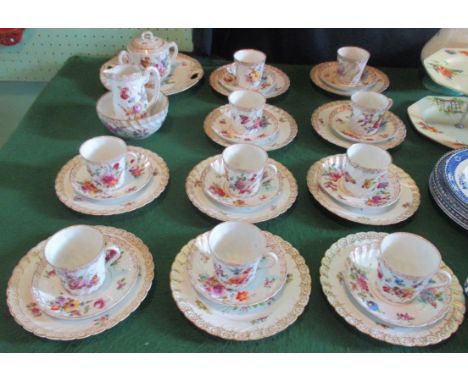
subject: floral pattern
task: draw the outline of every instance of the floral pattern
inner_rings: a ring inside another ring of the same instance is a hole
[[[262,76],[264,65],[262,62],[261,64],[253,65],[249,68],[249,70],[245,75],[245,81],[253,87],[255,87],[259,86],[261,79],[262,81]]]
[[[443,134],[441,133],[443,132],[434,127],[430,126],[424,122],[423,121],[419,121],[418,124],[422,129],[429,131],[433,133],[439,134]]]
[[[27,308],[31,313],[34,317],[39,317],[43,314],[42,313],[37,303],[36,302],[32,302],[26,306]]]
[[[129,87],[118,87],[120,94],[120,98],[125,102],[119,103],[119,107],[123,110],[127,118],[136,120],[147,117],[148,103],[146,92],[146,89],[143,87],[137,91],[135,95],[131,95]]]
[[[210,294],[214,297],[225,299],[233,299],[237,301],[245,301],[249,299],[250,295],[248,291],[238,290],[234,290],[226,288],[223,284],[221,284],[215,276],[209,276],[206,274],[201,274],[198,278],[199,282],[201,282],[206,293]]]
[[[464,70],[456,69],[452,69],[446,66],[440,64],[436,62],[431,62],[433,63],[429,63],[433,68],[434,70],[444,77],[450,80],[452,80],[454,76],[458,75],[464,72],[462,71]]]
[[[415,297],[420,288],[424,282],[422,281],[410,282],[402,278],[390,273],[390,271],[384,271],[380,261],[377,270],[377,274],[380,285],[380,290],[391,298],[391,301],[405,302],[410,301]]]
[[[123,157],[119,159],[119,160],[104,164],[98,163],[87,162],[87,168],[89,173],[91,177],[91,181],[92,185],[86,182],[81,185],[83,191],[88,191],[93,194],[94,190],[94,187],[99,188],[106,190],[118,188],[122,184],[123,180],[123,174],[125,170],[125,158]]]
[[[463,113],[465,104],[465,102],[463,99],[455,98],[451,98],[447,99],[436,97],[432,97],[431,100],[437,107],[439,112],[449,115],[458,114]]]
[[[258,173],[238,172],[232,172],[228,179],[228,185],[230,190],[237,194],[247,196],[255,194],[258,189],[259,185],[259,178]]]
[[[78,276],[74,273],[65,273],[65,278],[68,289],[73,291],[78,290],[85,288],[91,288],[99,284],[100,280],[99,274],[95,273],[91,275],[86,275],[81,274]]]

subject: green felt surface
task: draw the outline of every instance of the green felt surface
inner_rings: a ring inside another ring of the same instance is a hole
[[[320,286],[318,272],[321,259],[327,248],[341,237],[363,231],[405,231],[417,233],[431,239],[441,251],[446,262],[461,280],[468,275],[468,238],[466,233],[444,215],[431,199],[428,188],[428,177],[435,163],[448,149],[419,135],[411,125],[406,113],[407,106],[430,93],[423,87],[417,69],[383,69],[390,77],[391,85],[386,94],[394,99],[392,111],[402,118],[408,129],[407,140],[399,147],[391,150],[395,164],[406,170],[416,180],[423,198],[420,208],[414,217],[400,224],[386,227],[373,227],[348,222],[324,210],[309,193],[306,184],[306,174],[311,164],[325,156],[345,151],[323,140],[314,132],[310,124],[310,115],[316,107],[338,98],[320,91],[309,81],[309,66],[280,66],[291,78],[291,87],[287,93],[269,102],[290,112],[298,123],[299,133],[295,141],[285,148],[270,153],[271,157],[287,166],[293,173],[299,185],[299,195],[296,203],[288,213],[258,226],[284,238],[299,250],[310,268],[312,279],[312,292],[308,306],[295,324],[276,336],[259,341],[243,343],[231,342],[213,337],[197,329],[178,310],[170,293],[169,274],[172,261],[182,246],[197,235],[212,228],[217,222],[198,211],[187,198],[184,187],[186,178],[193,166],[207,157],[221,152],[222,148],[209,140],[203,131],[203,120],[210,111],[226,102],[226,98],[214,92],[208,84],[209,73],[222,62],[202,60],[206,73],[201,83],[192,89],[171,97],[169,114],[161,130],[147,140],[128,143],[153,150],[164,158],[172,172],[168,188],[158,200],[135,212],[111,217],[93,217],[76,213],[60,203],[54,192],[54,179],[64,163],[77,154],[80,143],[89,138],[107,133],[95,113],[95,102],[106,91],[99,82],[98,73],[103,60],[77,57],[70,59],[35,102],[10,140],[0,151],[0,174],[1,226],[0,245],[0,288],[4,296],[10,275],[17,262],[34,245],[63,227],[78,223],[107,225],[125,229],[140,237],[150,249],[154,257],[156,268],[155,282],[147,298],[136,312],[112,329],[89,339],[64,343],[37,338],[16,324],[9,314],[4,297],[0,301],[0,351],[57,352],[237,352],[428,351],[468,351],[468,330],[466,322],[452,338],[436,346],[418,349],[408,349],[379,342],[357,331],[338,316],[326,300]]]

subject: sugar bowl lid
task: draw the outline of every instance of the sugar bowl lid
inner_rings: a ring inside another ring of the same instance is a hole
[[[130,42],[127,47],[130,52],[142,52],[146,53],[160,50],[166,44],[165,40],[153,35],[152,31],[146,31],[141,34],[141,36],[137,37]]]

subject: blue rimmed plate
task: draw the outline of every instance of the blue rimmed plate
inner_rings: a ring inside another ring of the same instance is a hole
[[[451,190],[459,200],[460,200],[468,206],[468,149],[463,149],[455,151],[446,161],[444,174],[447,182]]]

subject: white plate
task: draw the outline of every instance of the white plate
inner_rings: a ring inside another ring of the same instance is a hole
[[[125,179],[123,185],[119,188],[115,190],[104,190],[93,183],[87,169],[86,160],[78,161],[75,167],[70,172],[70,181],[75,192],[87,198],[98,201],[101,200],[115,200],[126,196],[130,196],[137,193],[145,187],[153,177],[153,169],[151,163],[146,156],[137,152],[132,152],[137,155],[136,163],[133,156],[128,156],[129,163],[127,163],[127,168],[125,171]]]
[[[168,96],[174,94],[182,92],[190,88],[200,81],[204,74],[203,68],[197,60],[189,56],[179,52],[172,66],[170,75],[165,79],[161,85],[161,92]],[[102,84],[109,90],[111,90],[110,84],[103,74],[104,69],[110,69],[119,63],[116,55],[115,57],[103,64],[100,69],[100,79]],[[153,87],[149,82],[148,87]]]
[[[211,255],[209,253],[206,246],[206,242],[209,232],[198,237],[187,258],[187,271],[190,277],[192,285],[200,294],[210,301],[216,304],[238,307],[247,307],[264,303],[276,295],[282,288],[286,282],[287,272],[285,254],[282,249],[282,247],[271,241],[267,243],[268,252],[274,252],[278,259],[272,266],[267,266],[267,262],[272,262],[265,256],[261,259],[256,273],[254,278],[248,285],[243,288],[235,290],[226,288],[217,280]]]
[[[174,260],[170,275],[170,285],[174,299],[178,307],[188,320],[205,332],[225,339],[242,341],[251,340],[256,340],[272,336],[284,330],[296,321],[303,311],[309,300],[311,288],[311,280],[308,268],[298,251],[281,238],[265,232],[268,238],[268,242],[272,242],[281,247],[285,255],[288,273],[285,286],[280,293],[260,306],[252,309],[247,309],[235,307],[227,307],[218,310],[218,306],[202,300],[191,284],[187,269],[187,257],[195,244],[195,239],[184,246]]]
[[[314,84],[323,90],[335,94],[345,96],[351,96],[352,94],[361,89],[352,88],[354,89],[344,90],[338,89],[327,84],[322,80],[323,71],[328,70],[332,66],[336,65],[336,62],[324,62],[313,67],[310,72],[310,78]],[[379,70],[370,66],[366,66],[366,70],[370,71],[378,79],[373,86],[366,88],[366,90],[371,91],[377,92],[381,93],[387,89],[389,85],[389,80],[386,74]]]
[[[277,97],[287,91],[290,85],[290,81],[287,75],[281,70],[270,65],[265,65],[262,82],[258,91],[267,98]],[[229,69],[232,64],[228,64],[215,69],[210,76],[210,84],[214,90],[223,95],[228,96],[232,91],[240,89],[235,83],[236,81],[234,76],[230,73]]]
[[[363,210],[369,210],[386,209],[397,202],[400,194],[400,187],[397,175],[390,171],[379,178],[372,192],[365,197],[357,197],[348,191],[345,184],[350,181],[356,182],[350,176],[345,169],[347,159],[345,155],[328,156],[328,160],[323,162],[320,174],[318,180],[320,186],[327,194],[337,201],[347,206]]]
[[[190,200],[194,206],[207,215],[218,220],[223,221],[235,220],[253,223],[256,223],[272,219],[287,211],[292,205],[297,197],[297,184],[291,172],[283,165],[271,159],[267,160],[271,163],[275,164],[278,169],[278,175],[281,179],[283,186],[282,192],[278,194],[275,199],[264,205],[253,208],[230,208],[217,203],[207,196],[204,190],[202,177],[206,168],[214,161],[222,156],[218,155],[207,159],[196,165],[189,174],[186,181],[186,192]]]
[[[351,146],[354,142],[347,137],[346,138],[339,136],[329,123],[331,114],[344,106],[349,105],[350,101],[335,101],[333,102],[327,103],[317,108],[313,113],[311,117],[311,124],[315,131],[325,140],[340,147],[347,148]],[[382,142],[372,144],[385,150],[393,148],[401,144],[404,140],[406,136],[406,128],[403,122],[394,114],[390,112],[387,112],[388,123],[396,127],[397,131],[392,137]]]
[[[153,169],[153,179],[138,193],[121,198],[115,201],[110,200],[96,201],[88,199],[76,194],[70,181],[70,171],[83,159],[78,155],[64,165],[56,177],[55,186],[56,193],[61,202],[71,209],[84,214],[102,216],[119,214],[129,212],[135,210],[144,206],[156,199],[164,190],[167,185],[169,178],[169,171],[166,164],[161,157],[151,151],[129,145],[129,149],[140,153],[146,156],[149,160]]]
[[[378,279],[377,268],[379,252],[378,242],[357,247],[350,254],[345,262],[345,270],[343,271],[346,287],[357,303],[371,315],[390,325],[404,327],[422,327],[431,325],[442,319],[450,309],[452,298],[451,288],[428,288],[412,301],[404,304],[392,303],[385,299],[378,290],[377,283]],[[445,277],[436,276],[429,282],[440,284],[444,282]]]
[[[430,77],[437,83],[452,90],[460,92],[464,94],[468,94],[468,48],[443,48],[434,53],[426,58],[423,63],[426,70]]]
[[[468,98],[464,97],[457,97],[427,96],[408,107],[407,111],[410,119],[417,131],[427,137],[445,146],[455,149],[468,147],[468,119],[465,123],[467,127],[463,129],[456,128],[455,124],[461,119],[463,107],[468,107]]]
[[[320,273],[320,281],[323,291],[329,303],[344,320],[361,332],[379,340],[392,344],[406,346],[426,346],[436,344],[449,338],[459,327],[463,320],[465,311],[465,300],[460,283],[444,263],[441,267],[452,274],[452,302],[448,314],[435,324],[421,328],[405,328],[387,325],[381,322],[360,307],[349,294],[344,282],[345,262],[348,256],[356,247],[361,245],[380,242],[387,233],[363,232],[356,234],[350,235],[335,242],[326,252],[321,262]]]
[[[290,114],[280,108],[267,104],[265,107],[265,112],[270,113],[275,118],[278,123],[278,133],[267,139],[255,139],[255,141],[249,143],[254,143],[267,151],[270,151],[282,148],[289,144],[295,137],[298,131],[297,124]],[[233,142],[222,137],[219,128],[219,121],[223,119],[223,115],[228,112],[229,105],[224,105],[213,110],[205,119],[204,124],[204,131],[210,139],[222,146],[226,147],[237,142]]]
[[[106,313],[126,297],[133,287],[137,280],[139,271],[138,264],[138,259],[133,251],[127,251],[124,247],[120,258],[116,260],[113,264],[107,267],[106,276],[104,283],[97,291],[85,296],[75,296],[71,294],[64,288],[62,283],[52,267],[44,260],[39,265],[33,277],[31,293],[41,310],[52,317],[63,319],[85,319],[94,317]],[[113,242],[111,238],[108,244],[118,244]]]
[[[316,200],[325,208],[329,211],[347,220],[362,224],[373,225],[386,225],[395,224],[405,220],[412,216],[417,210],[420,204],[420,195],[419,190],[413,179],[405,172],[398,167],[392,164],[388,169],[398,176],[400,187],[400,196],[397,203],[385,209],[360,209],[347,207],[332,198],[321,188],[318,180],[324,164],[332,159],[333,155],[322,159],[314,163],[310,168],[307,175],[307,183],[309,190]],[[344,157],[344,154],[338,154]]]
[[[140,270],[136,284],[125,298],[119,303],[106,313],[92,318],[77,320],[59,320],[42,313],[38,306],[34,301],[31,294],[31,287],[33,275],[43,259],[42,253],[47,240],[43,241],[30,250],[19,262],[15,268],[8,284],[7,295],[7,303],[10,311],[16,322],[26,330],[37,336],[55,340],[72,340],[81,339],[98,334],[113,327],[125,319],[135,310],[145,298],[151,286],[154,275],[154,268],[153,257],[144,243],[138,238],[132,234],[123,230],[110,227],[96,226],[105,236],[108,240],[112,240],[128,252],[133,252],[138,260],[138,266]]]

